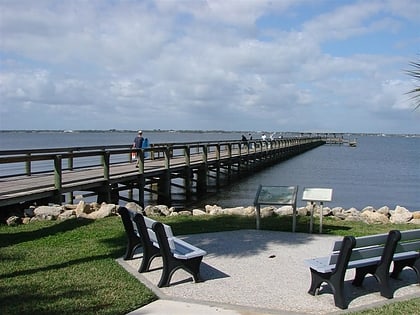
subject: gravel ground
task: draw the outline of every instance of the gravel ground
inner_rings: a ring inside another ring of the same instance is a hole
[[[341,237],[314,234],[251,230],[233,231],[190,235],[179,237],[190,243],[207,251],[201,267],[201,275],[205,282],[194,283],[191,276],[182,270],[176,271],[172,278],[170,288],[156,288],[161,272],[161,258],[156,258],[152,265],[152,271],[140,275],[137,271],[141,257],[141,248],[135,259],[128,261],[118,260],[120,264],[150,288],[162,299],[218,306],[242,311],[243,314],[331,314],[347,312],[335,307],[332,293],[329,286],[323,286],[318,296],[313,296],[307,293],[310,283],[310,270],[304,263],[305,259],[329,255],[333,242]],[[413,270],[407,269],[402,272],[400,280],[391,280],[395,289],[394,300],[389,300],[380,296],[377,282],[373,276],[367,276],[362,287],[353,287],[350,282],[354,275],[354,270],[347,271],[345,285],[345,294],[349,303],[348,312],[372,307],[386,303],[420,296],[420,287],[416,282],[416,276]]]

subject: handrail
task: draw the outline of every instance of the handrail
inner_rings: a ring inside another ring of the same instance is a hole
[[[245,142],[236,140],[232,141],[200,141],[176,143],[164,143],[152,144],[149,148],[137,149],[132,149],[131,145],[93,146],[81,147],[20,150],[6,150],[0,151],[0,166],[7,164],[13,164],[17,170],[12,171],[8,174],[2,174],[6,171],[0,169],[0,178],[7,178],[24,175],[29,176],[42,173],[70,171],[103,166],[105,177],[109,177],[109,167],[113,165],[132,162],[131,152],[136,152],[142,159],[143,169],[145,160],[154,160],[165,159],[165,167],[169,167],[170,158],[179,157],[184,159],[183,162],[189,164],[192,155],[197,154],[202,155],[202,162],[206,163],[208,159],[208,153],[215,152],[218,159],[224,151],[228,156],[232,157],[232,151],[236,150],[241,155],[245,155],[260,152],[267,149],[275,149],[322,140],[320,137],[297,137],[293,138],[276,139],[271,141],[253,140]],[[50,161],[50,165],[45,164],[35,165],[39,162],[47,162]],[[67,160],[67,167],[63,167],[63,160]],[[75,162],[80,159],[85,159],[77,165]],[[14,165],[24,163],[24,167]],[[146,154],[149,158],[144,158]]]

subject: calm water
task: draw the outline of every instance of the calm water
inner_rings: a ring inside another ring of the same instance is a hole
[[[223,191],[201,201],[198,206],[206,204],[217,204],[223,207],[230,207],[246,205],[252,205],[258,185],[299,185],[298,205],[305,204],[301,200],[303,188],[310,187],[333,188],[333,201],[325,205],[330,206],[341,206],[347,208],[353,207],[360,209],[370,205],[376,207],[386,205],[393,209],[397,204],[403,206],[413,211],[420,210],[420,137],[374,136],[364,136],[357,139],[358,145],[354,149],[348,146],[330,145],[322,146],[266,169],[223,189]],[[127,144],[132,143],[135,133],[112,132],[72,133],[47,132],[43,133],[0,133],[0,142],[1,150],[38,148]],[[216,133],[146,132],[144,136],[148,137],[151,143],[220,140],[240,140],[241,133]],[[254,139],[259,138],[260,134],[254,133]]]

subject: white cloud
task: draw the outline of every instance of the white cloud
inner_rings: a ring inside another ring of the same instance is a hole
[[[348,1],[344,4],[324,2],[291,1],[210,1],[26,1],[1,1],[0,40],[0,88],[1,108],[0,129],[56,128],[65,129],[138,128],[182,129],[271,130],[308,130],[314,117],[323,117],[326,129],[337,128],[342,131],[419,132],[413,123],[392,124],[398,129],[378,130],[386,126],[383,119],[402,119],[395,112],[410,111],[411,105],[404,94],[412,83],[402,70],[415,55],[412,46],[420,40],[412,31],[413,24],[418,27],[415,11],[419,11],[418,1]],[[382,112],[368,125],[340,118],[355,112]],[[360,40],[364,45],[368,41],[365,36],[377,36],[375,51],[362,46],[354,53],[351,45]],[[326,53],[325,43],[334,43],[339,51],[330,50]],[[268,23],[262,26],[258,23],[262,17]]]

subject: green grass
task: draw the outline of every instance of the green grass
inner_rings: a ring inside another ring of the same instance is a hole
[[[95,221],[83,220],[71,220],[60,222],[34,222],[30,224],[11,227],[0,225],[0,314],[124,314],[158,299],[152,292],[122,268],[115,260],[123,255],[125,249],[126,241],[122,223],[118,217],[111,217]],[[157,218],[171,225],[176,235],[255,228],[255,219],[235,216],[176,216]],[[336,235],[352,235],[357,236],[387,232],[391,229],[411,229],[420,227],[412,225],[368,225],[357,222],[346,222],[325,218],[323,226],[324,233]],[[403,314],[415,314],[420,307],[420,299],[415,299],[408,302],[399,302],[366,312],[360,312],[356,314],[378,314],[382,313]],[[269,230],[290,231],[292,222],[290,217],[272,217],[261,220],[261,228]],[[298,217],[297,232],[308,232],[308,218]]]

